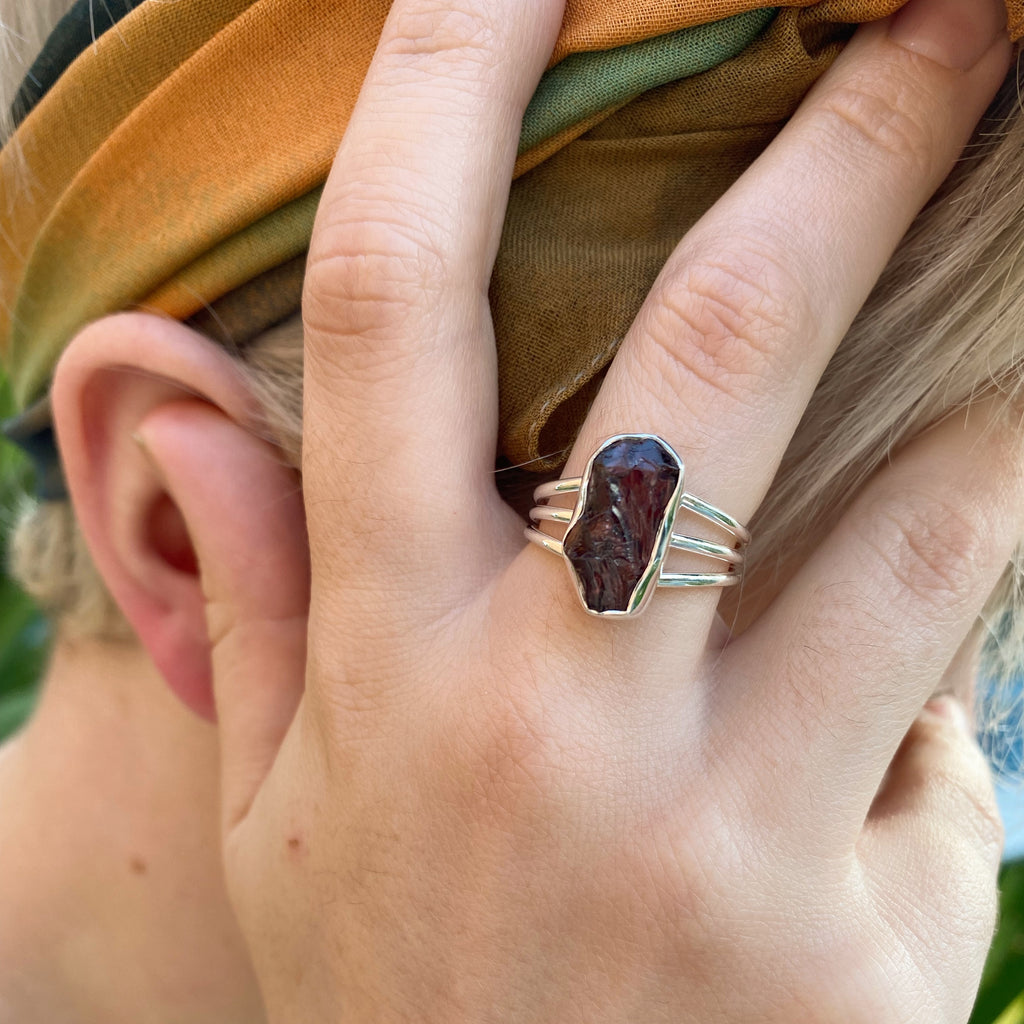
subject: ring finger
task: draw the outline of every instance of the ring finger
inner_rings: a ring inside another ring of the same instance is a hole
[[[776,141],[680,244],[658,279],[613,364],[573,452],[565,475],[576,476],[604,437],[621,432],[661,434],[685,462],[685,489],[745,522],[761,502],[819,377],[911,220],[947,174],[1006,73],[1011,50],[1004,31],[1005,13],[1000,0],[960,0],[966,14],[957,20],[949,0],[914,0],[906,12],[915,35],[906,41],[907,20],[897,19],[863,28]],[[675,656],[702,651],[713,620],[718,592],[697,591],[682,600],[659,599],[635,626],[643,637],[656,630],[659,651],[670,645]],[[550,590],[565,584],[537,567],[542,556],[531,549],[520,561],[531,602],[550,620]],[[559,600],[578,628],[585,628],[577,609]]]

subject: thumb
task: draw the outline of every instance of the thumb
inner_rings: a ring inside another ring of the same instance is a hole
[[[309,584],[309,560],[301,486],[297,472],[285,465],[276,447],[254,435],[219,408],[196,398],[161,404],[139,424],[138,434],[184,520],[197,558],[205,603],[215,701],[220,728],[224,830],[229,831],[244,818],[271,766],[300,701],[304,685]]]

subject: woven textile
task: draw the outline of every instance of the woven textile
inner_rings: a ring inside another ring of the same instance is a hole
[[[705,74],[649,92],[606,119],[514,185],[490,292],[498,344],[503,452],[512,463],[548,472],[561,464],[606,367],[664,263],[680,238],[758,155],[785,123],[809,88],[838,55],[849,30],[805,11],[782,11],[765,35],[738,57]],[[593,196],[615,197],[596,204]]]
[[[124,0],[96,45],[80,49],[81,25],[44,53],[48,82],[19,96],[21,125],[0,156],[0,347],[20,407],[44,395],[56,357],[81,325],[108,312],[136,306],[187,319],[225,341],[241,344],[299,307],[303,261],[321,189],[385,19],[389,0],[191,0],[136,5]],[[517,174],[491,290],[499,346],[502,451],[514,461],[557,462],[603,369],[673,245],[772,137],[838,52],[852,23],[890,15],[901,0],[799,0],[776,9],[743,0],[570,0],[555,55],[524,120]],[[1012,0],[1011,24],[1020,32],[1022,0]]]
[[[300,255],[307,245],[319,195],[386,17],[387,0],[222,0],[181,0],[173,4],[142,4],[79,56],[32,110],[0,157],[0,178],[5,196],[17,192],[16,171],[29,167],[32,201],[8,204],[0,237],[0,343],[19,406],[31,402],[45,390],[54,360],[75,331],[93,318],[135,305],[185,318],[244,283]],[[715,30],[692,27],[684,38],[672,32],[659,44],[637,39],[587,64],[594,86],[581,92],[573,78],[564,76],[533,109],[531,118],[549,126],[531,134],[540,140],[565,128],[572,106],[559,100],[565,88],[587,97],[589,114],[630,95],[628,77],[643,65],[620,51],[641,44],[664,80],[710,67],[744,49],[767,18],[754,10]],[[272,74],[252,76],[251,68],[274,69]]]

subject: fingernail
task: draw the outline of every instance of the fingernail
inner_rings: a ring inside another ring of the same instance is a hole
[[[911,0],[895,16],[890,26],[889,35],[894,42],[913,52],[926,57],[950,69],[965,71],[973,67],[988,51],[1006,30],[1007,16],[1004,0]]]
[[[964,732],[972,736],[976,733],[970,716],[961,701],[949,695],[943,695],[929,700],[925,706],[925,710],[934,715],[952,722]]]

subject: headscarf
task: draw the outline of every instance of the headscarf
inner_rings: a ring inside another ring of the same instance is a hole
[[[18,410],[44,399],[58,354],[81,327],[104,314],[135,307],[185,320],[225,344],[240,347],[299,308],[305,259],[317,203],[387,14],[389,0],[182,0],[169,4],[124,0],[107,7],[107,23],[82,28],[94,5],[81,0],[55,30],[14,103],[17,130],[0,153],[0,350]],[[552,61],[525,115],[507,218],[490,290],[499,356],[501,456],[542,470],[557,466],[610,359],[661,266],[682,235],[766,145],[839,52],[855,24],[891,15],[902,0],[795,0],[768,8],[752,0],[569,0]],[[1024,3],[1008,0],[1012,34],[1024,34]]]

